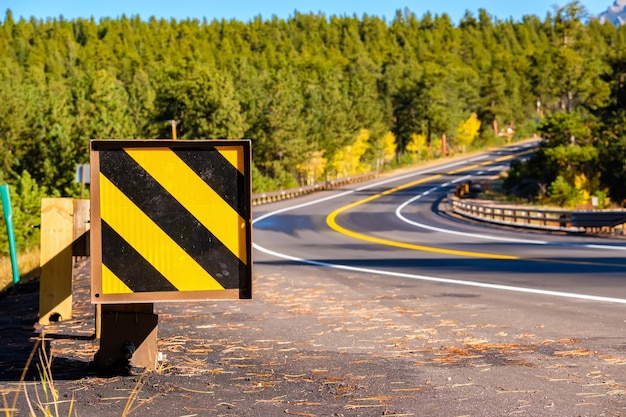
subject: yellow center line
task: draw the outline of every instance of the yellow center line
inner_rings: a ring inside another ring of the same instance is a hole
[[[345,235],[361,240],[384,245],[419,251],[439,253],[462,256],[473,257],[514,260],[520,258],[513,256],[464,251],[425,246],[406,243],[385,239],[375,237],[352,231],[339,225],[336,220],[337,216],[349,210],[382,197],[407,188],[429,181],[442,177],[442,174],[431,176],[397,187],[382,192],[357,201],[336,210],[329,214],[326,220],[329,227],[334,230]]]
[[[564,263],[578,265],[597,265],[613,267],[624,267],[624,264],[613,264],[597,262],[547,259],[539,258],[523,258],[516,256],[456,250],[433,247],[400,242],[376,237],[352,231],[341,226],[336,222],[339,215],[359,206],[375,200],[383,196],[429,181],[441,178],[442,174],[437,174],[406,184],[399,186],[365,198],[339,208],[328,215],[326,221],[329,227],[334,230],[345,235],[361,240],[383,245],[419,251],[462,256],[493,259],[514,260],[522,260],[535,262],[552,263]],[[532,151],[525,151],[518,154],[498,158],[497,162],[534,152]],[[477,167],[475,164],[467,167],[448,172],[446,175],[467,171]],[[481,166],[492,164],[494,161],[487,161],[480,164]]]
[[[489,161],[485,162],[487,163],[500,162],[514,158],[536,152],[536,150],[532,149],[534,150],[529,150],[518,153],[512,155],[508,155],[500,157],[496,159],[493,162]]]
[[[477,168],[483,164],[475,164],[470,166],[469,166],[450,171],[447,174],[449,175],[453,175],[462,172]]]
[[[326,219],[327,225],[332,229],[342,234],[361,240],[384,245],[419,251],[461,256],[481,258],[511,260],[520,260],[521,258],[516,256],[448,249],[400,242],[376,237],[356,232],[340,226],[337,222],[337,217],[344,212],[382,197],[419,184],[441,178],[442,174],[437,174],[408,183],[382,192],[357,201],[337,209],[330,213]],[[445,175],[453,175],[462,172],[468,171],[475,168],[493,163],[493,161],[486,161],[480,164],[476,164],[450,171]],[[535,151],[525,151],[521,153],[498,158],[495,162],[499,162]]]

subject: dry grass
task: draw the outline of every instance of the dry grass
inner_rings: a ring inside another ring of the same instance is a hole
[[[21,411],[26,411],[29,416],[36,417],[41,413],[42,416],[49,417],[61,417],[59,406],[60,404],[69,403],[68,417],[73,416],[73,411],[74,399],[67,401],[62,400],[56,387],[52,375],[52,358],[46,349],[46,345],[45,334],[42,333],[41,337],[37,338],[25,365],[19,383],[21,388],[14,392],[12,404],[9,408],[8,399],[3,396],[4,409],[3,409],[5,417],[12,417],[20,414],[20,410],[17,408],[19,395],[23,392],[28,409]],[[26,383],[25,378],[28,370],[36,354],[40,357],[37,366],[39,373],[40,383]]]
[[[11,405],[8,398],[3,394],[2,398],[4,406],[1,410],[5,417],[14,417],[21,414],[17,406],[20,394],[24,395],[28,410],[20,410],[30,417],[36,417],[40,415],[44,417],[76,417],[77,413],[74,407],[75,403],[74,395],[70,400],[63,400],[53,378],[52,369],[52,355],[47,351],[45,333],[42,334],[36,341],[24,367],[19,383],[21,388],[14,392],[14,396]],[[152,398],[135,404],[143,386],[148,372],[144,371],[139,378],[128,396],[121,417],[127,417],[142,406],[144,402],[150,402]],[[40,380],[29,384],[25,380],[26,374],[36,355],[40,356],[37,365]],[[67,411],[60,411],[62,404]]]
[[[12,399],[3,394],[0,403],[0,414],[4,417],[14,417],[23,413],[31,417],[43,416],[48,417],[76,416],[75,401],[73,397],[68,400],[62,399],[53,377],[52,370],[52,363],[53,359],[46,347],[48,341],[44,331],[37,339],[24,366],[17,391],[10,391],[14,394]],[[40,251],[38,247],[18,254],[18,266],[22,283],[40,275]],[[146,371],[140,377],[126,399],[126,404],[121,416],[128,416],[142,406],[147,401],[138,401],[138,397],[145,382]],[[9,257],[0,257],[0,291],[10,288],[13,284],[11,261]],[[39,381],[25,382],[27,371],[38,356],[39,361],[36,365],[39,373]],[[18,410],[18,398],[23,395],[26,403],[26,409]],[[61,411],[62,407],[66,411]]]
[[[39,363],[37,367],[39,371],[40,383],[33,384],[34,399],[31,399],[28,386],[24,381],[24,376],[21,380],[30,416],[36,417],[39,411],[43,416],[50,417],[59,417],[62,415],[59,409],[59,405],[63,403],[69,403],[69,410],[67,413],[68,417],[73,415],[74,398],[68,401],[61,400],[61,396],[55,385],[52,373],[52,358],[45,348],[45,333],[40,337],[44,342],[39,344]],[[16,395],[15,401],[18,400]]]
[[[31,278],[39,276],[40,252],[39,246],[18,254],[18,268],[22,281],[25,281]],[[4,289],[11,285],[13,280],[12,275],[12,269],[10,257],[0,257],[0,289]]]

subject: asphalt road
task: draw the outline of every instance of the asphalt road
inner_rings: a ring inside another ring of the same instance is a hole
[[[626,416],[626,347],[625,240],[531,232],[489,227],[450,216],[442,202],[448,189],[476,174],[475,182],[494,174],[522,149],[509,149],[386,177],[360,184],[254,208],[254,284],[252,300],[159,304],[159,349],[164,358],[156,372],[130,375],[101,375],[88,364],[99,346],[93,338],[93,308],[88,301],[88,259],[76,265],[74,319],[42,328],[35,325],[37,292],[26,287],[19,293],[0,296],[0,389],[8,409],[15,402],[18,415],[29,415],[25,391],[32,405],[44,404],[40,377],[33,365],[20,385],[21,372],[36,341],[45,333],[44,343],[53,358],[53,378],[59,395],[57,415],[69,415],[69,403],[77,416],[145,415],[167,416]]]
[[[443,308],[447,314],[433,328],[448,328],[455,336],[437,341],[444,350],[450,348],[477,360],[471,364],[466,381],[451,377],[459,386],[466,385],[462,394],[444,395],[438,402],[444,411],[430,412],[415,403],[414,415],[626,415],[624,368],[626,312],[626,241],[588,236],[531,232],[510,228],[499,228],[457,218],[446,212],[445,197],[449,190],[464,181],[482,182],[504,167],[509,156],[524,153],[522,149],[515,147],[361,185],[274,206],[262,207],[255,223],[256,264],[271,267],[289,262],[311,265],[321,274],[329,276],[376,303],[391,303],[401,311],[417,311],[425,305]],[[432,327],[433,323],[421,314],[410,314],[394,320],[395,326],[407,328],[407,336]],[[531,354],[532,360],[518,364],[523,371],[506,366],[509,348]],[[504,397],[515,398],[505,407],[500,400]],[[498,356],[498,366],[486,359],[492,355]],[[451,364],[458,365],[465,361],[455,358]],[[428,347],[430,342],[424,342],[416,351]],[[459,366],[449,366],[455,376]],[[466,371],[468,364],[464,363],[460,368]]]
[[[257,263],[276,258],[296,260],[307,263],[370,273],[375,270],[384,275],[403,277],[414,281],[449,283],[461,290],[489,288],[507,292],[514,298],[534,299],[534,295],[550,296],[565,304],[576,299],[621,304],[626,303],[626,288],[623,283],[626,266],[626,240],[577,235],[537,233],[510,228],[504,229],[456,218],[448,213],[444,200],[447,192],[460,183],[469,180],[479,183],[503,168],[502,159],[520,153],[517,147],[512,151],[503,150],[482,156],[454,162],[358,186],[353,189],[312,196],[306,201],[291,201],[283,203],[281,207],[262,206],[255,219],[255,246],[259,253],[255,258]]]

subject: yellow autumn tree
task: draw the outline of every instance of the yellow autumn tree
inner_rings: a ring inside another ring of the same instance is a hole
[[[327,159],[323,157],[325,150],[320,150],[309,153],[307,160],[296,167],[299,173],[303,174],[305,181],[306,185],[311,185],[315,183],[324,173],[326,168]]]
[[[390,131],[384,135],[382,140],[383,144],[383,159],[384,163],[389,163],[395,158],[397,146],[396,139],[395,135]]]
[[[412,156],[413,162],[415,162],[426,154],[426,136],[423,134],[419,134],[413,133],[411,136],[411,141],[407,144],[406,149]]]
[[[588,190],[589,186],[589,182],[587,178],[584,174],[575,175],[574,182],[574,186],[577,192],[577,204],[586,204],[590,202],[591,196]]]
[[[338,177],[345,177],[368,172],[370,169],[369,165],[361,162],[361,158],[369,148],[368,140],[370,135],[369,130],[365,129],[361,129],[355,141],[352,145],[348,145],[336,151],[332,159],[331,165],[335,171]]]
[[[465,152],[466,148],[471,145],[478,135],[480,129],[481,123],[476,114],[477,113],[472,113],[468,119],[460,123],[457,129],[456,134],[456,140],[462,152]]]
[[[443,141],[441,137],[437,137],[432,139],[430,147],[430,154],[431,154],[433,158],[438,158],[442,157],[442,147]]]

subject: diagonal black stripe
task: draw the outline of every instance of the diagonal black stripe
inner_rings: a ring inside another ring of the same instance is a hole
[[[202,151],[184,150],[174,150],[175,153],[200,177],[238,213],[242,218],[246,219],[246,207],[244,199],[241,196],[244,190],[244,175],[240,172],[216,149],[213,148]]]
[[[123,150],[117,151],[105,151],[100,153],[100,172],[111,181],[187,253],[226,289],[234,289],[239,288],[239,278],[245,264],[235,255],[170,194],[133,159]]]
[[[102,262],[108,268],[134,292],[178,291],[175,287],[112,228],[103,220],[101,224],[102,226]]]

